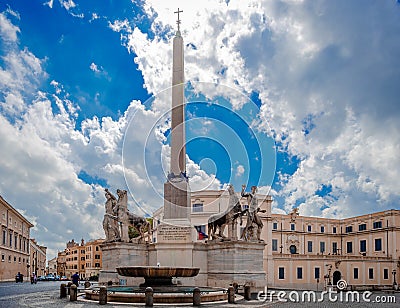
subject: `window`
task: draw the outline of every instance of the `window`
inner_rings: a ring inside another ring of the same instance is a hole
[[[315,279],[319,279],[320,277],[320,268],[319,267],[315,267],[314,272],[314,277]]]
[[[8,260],[10,263],[11,261],[11,255],[9,255]]]
[[[337,253],[337,242],[332,242],[332,252],[335,256]]]
[[[81,269],[84,270],[84,265],[81,265]]]
[[[324,233],[325,231],[325,230],[324,226],[321,226],[321,233]]]
[[[366,240],[360,240],[360,252],[366,252]]]
[[[325,242],[320,242],[320,253],[324,253],[325,251]]]
[[[374,229],[381,228],[382,228],[382,221],[378,221],[373,223],[373,227]]]
[[[16,256],[14,256],[14,262],[18,261],[17,260]]]
[[[272,239],[272,251],[277,251],[278,249],[278,240],[276,239]]]
[[[14,246],[16,250],[18,246],[18,235],[15,235],[14,238]]]
[[[384,268],[384,272],[383,279],[389,279],[389,272],[387,268]]]
[[[337,228],[335,227],[333,227],[332,230],[333,233],[337,233]]]
[[[348,242],[346,243],[347,253],[352,253],[353,251],[352,246],[352,242]]]
[[[353,271],[353,277],[354,279],[358,279],[359,277],[359,269],[358,268],[354,268]]]
[[[273,229],[276,230],[278,229],[278,223],[277,222],[273,222]]]
[[[203,203],[194,203],[193,206],[193,212],[203,212]]]
[[[292,223],[290,229],[291,227],[291,231],[295,231],[295,224]]]
[[[297,279],[303,279],[303,277],[302,272],[303,274],[302,270],[303,268],[302,267],[298,267],[297,270]]]
[[[284,269],[283,267],[279,267],[278,270],[278,279],[284,279]]]
[[[7,238],[6,240],[7,236],[7,233],[5,229],[3,229],[3,242],[2,240],[3,245],[7,245],[6,244]]]
[[[12,247],[12,231],[10,231],[9,238],[9,246]]]
[[[96,246],[96,251],[99,251],[99,246]]]
[[[346,227],[345,231],[346,229],[346,233],[347,233],[353,232],[353,227],[351,226],[346,226]]]
[[[307,226],[308,232],[311,232],[312,230],[312,226],[310,225]]]
[[[85,261],[85,257],[81,257],[81,261]]]
[[[365,224],[360,224],[359,227],[359,231],[363,231],[366,230],[366,224],[364,223]]]
[[[100,255],[97,255],[96,253],[95,258],[96,259],[100,259]]]
[[[312,241],[308,241],[307,244],[308,244],[307,247],[308,245],[308,250],[307,251],[311,253],[312,251],[312,246],[313,242]]]
[[[5,260],[5,256],[3,253],[1,256],[1,261],[4,262]]]
[[[292,254],[296,254],[297,253],[297,249],[295,245],[292,245],[288,248],[290,249],[290,253]]]
[[[100,267],[100,263],[95,263],[95,267],[98,268],[96,267]]]
[[[368,273],[369,279],[373,279],[374,274],[373,273],[373,268],[369,268],[368,271]]]
[[[375,239],[375,251],[381,251],[382,249],[382,239]]]

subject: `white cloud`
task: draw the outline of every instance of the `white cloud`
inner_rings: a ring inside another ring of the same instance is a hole
[[[54,0],[50,0],[47,2],[43,3],[43,5],[47,5],[48,7],[52,9],[53,8],[53,4]]]
[[[281,183],[283,187],[277,194],[277,198],[284,197],[286,211],[300,202],[302,211],[327,216],[337,215],[343,216],[395,207],[398,202],[399,191],[395,179],[400,175],[398,150],[400,146],[398,117],[400,111],[397,107],[399,72],[392,69],[399,65],[400,42],[395,38],[400,29],[395,3],[380,4],[374,3],[360,7],[354,3],[337,3],[322,1],[312,3],[287,1],[276,2],[264,1],[217,3],[212,1],[205,3],[193,2],[175,5],[183,9],[181,28],[185,43],[185,71],[187,79],[225,83],[239,87],[250,93],[254,90],[260,93],[262,115],[268,122],[275,140],[282,144],[281,149],[301,160],[299,168],[293,175],[287,175]],[[136,53],[135,60],[143,74],[147,89],[154,93],[170,85],[171,36],[167,42],[157,35],[169,31],[172,36],[175,23],[172,6],[161,1],[147,1],[145,7],[154,20],[152,27],[155,37],[150,39],[137,28],[130,29],[123,40],[128,48]],[[323,185],[332,189],[329,195],[321,199],[315,194]],[[320,210],[306,211],[307,206]],[[120,27],[118,31],[127,31]]]
[[[20,31],[20,29],[16,26],[12,24],[10,20],[6,17],[5,13],[0,13],[0,33],[1,39],[5,41],[6,42],[16,42],[18,38],[17,35]]]
[[[238,165],[236,168],[236,172],[235,176],[238,177],[242,176],[244,174],[245,170],[244,166],[242,165]]]

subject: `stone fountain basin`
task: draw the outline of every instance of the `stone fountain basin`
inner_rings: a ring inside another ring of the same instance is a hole
[[[118,267],[116,268],[119,275],[123,276],[132,277],[156,278],[185,277],[193,277],[198,275],[200,268],[182,267],[168,267],[146,266],[130,266],[128,267]]]

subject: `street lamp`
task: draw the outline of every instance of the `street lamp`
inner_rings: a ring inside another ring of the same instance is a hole
[[[397,286],[396,277],[396,269],[393,269],[392,273],[393,277],[393,287],[395,290]]]

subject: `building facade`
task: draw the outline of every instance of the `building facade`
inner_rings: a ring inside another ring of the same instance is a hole
[[[102,254],[100,244],[104,242],[104,239],[100,239],[92,240],[86,243],[82,239],[80,244],[79,244],[73,240],[67,243],[67,248],[63,252],[59,252],[57,258],[57,262],[58,274],[61,276],[66,276],[69,278],[77,272],[82,280],[97,276],[102,267]]]
[[[0,221],[1,231],[0,254],[0,281],[15,280],[15,275],[19,272],[24,275],[24,280],[29,279],[30,265],[29,257],[30,247],[29,243],[30,241],[30,228],[34,226],[5,200],[0,195]]]
[[[57,273],[60,277],[65,276],[66,276],[66,251],[64,250],[65,251],[58,252],[56,259],[57,271]]]
[[[268,274],[268,282],[275,287],[285,287],[307,289],[316,289],[329,284],[336,285],[338,280],[345,280],[350,287],[357,288],[365,287],[372,288],[389,288],[393,286],[394,281],[399,282],[400,256],[400,210],[390,210],[344,219],[331,219],[299,216],[295,211],[288,215],[279,215],[273,214],[269,217],[265,217],[268,227],[264,231],[264,238],[269,239],[266,249],[264,266]]]
[[[41,276],[45,276],[47,274],[46,269],[46,255],[47,247],[40,245],[36,242],[36,240],[31,238],[29,242],[30,248],[30,274],[35,273],[37,277]]]
[[[54,258],[48,261],[47,272],[47,274],[53,274],[54,276],[58,275],[57,266],[57,257],[54,257]]]
[[[271,214],[272,197],[265,195],[258,195],[259,208],[266,211],[258,214],[264,224],[261,237],[266,242],[263,261],[268,287],[310,290],[320,290],[329,285],[336,285],[338,280],[345,280],[350,288],[392,288],[394,281],[399,282],[400,276],[400,210],[391,210],[343,219],[332,219],[300,216],[296,209],[288,215]],[[228,205],[229,195],[224,191],[211,191],[191,192],[191,212],[190,219],[192,224],[198,231],[198,241],[206,241],[208,232],[207,223],[210,216],[225,211]],[[163,207],[154,213],[153,226],[153,241],[157,242],[157,225],[163,220]],[[246,222],[241,227],[238,221],[237,232],[238,239]],[[241,198],[242,210],[248,206],[246,198]]]

